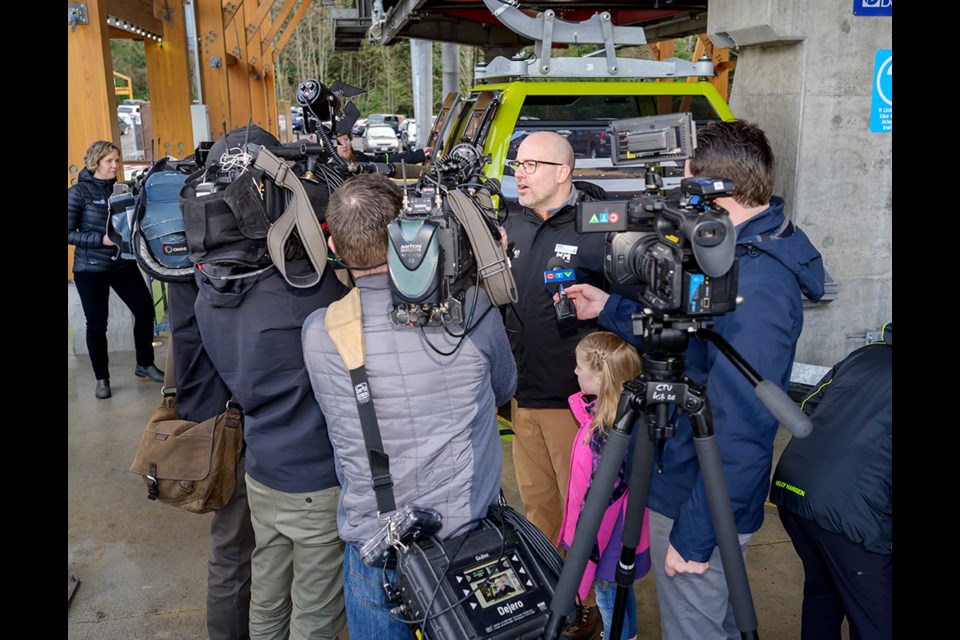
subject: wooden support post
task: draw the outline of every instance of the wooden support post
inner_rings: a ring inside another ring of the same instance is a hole
[[[227,63],[223,29],[222,7],[219,0],[197,0],[196,5],[197,36],[199,40],[199,48],[201,86],[210,121],[211,139],[216,140],[222,137],[225,122],[228,131],[232,126],[229,87],[227,79]]]
[[[725,101],[728,101],[730,80],[729,73],[736,65],[736,61],[730,61],[729,48],[716,48],[705,34],[700,34],[698,38],[693,57],[694,62],[704,55],[709,56],[714,66],[715,75],[709,79]],[[685,99],[689,104],[690,97]],[[696,81],[692,78],[687,81]]]
[[[250,94],[251,116],[254,124],[274,133],[278,133],[275,120],[271,120],[268,106],[268,102],[275,101],[275,97],[266,93],[267,86],[266,77],[270,65],[265,64],[265,60],[261,48],[260,28],[256,30],[251,34],[246,27],[240,34],[244,42],[244,48],[247,53],[247,63],[246,70],[248,77],[248,85]],[[259,10],[256,0],[245,0],[242,9],[242,16],[238,16],[235,20],[244,20],[243,24],[248,25],[253,22]]]
[[[68,149],[67,168],[68,188],[75,182],[83,165],[84,153],[91,143],[98,140],[109,140],[121,147],[113,78],[113,69],[109,41],[106,10],[102,0],[87,0],[88,24],[67,25],[68,58],[68,120],[67,125]],[[68,245],[68,281],[72,279],[73,247]],[[122,175],[122,162],[119,175]]]
[[[230,103],[230,119],[227,124],[227,131],[246,125],[252,116],[251,101],[251,78],[248,68],[249,59],[242,16],[244,0],[221,0],[223,13],[223,30],[226,59],[225,63]]]
[[[289,100],[283,99],[278,101],[278,111],[282,118],[278,118],[278,133],[277,138],[282,143],[288,143],[293,141],[292,118],[291,105]]]
[[[153,148],[153,160],[167,156],[182,159],[194,152],[194,145],[190,108],[191,101],[185,19],[182,4],[168,0],[153,0],[154,10],[162,25],[162,43],[148,38],[144,40],[148,85],[151,98],[151,140],[144,140],[145,148]]]
[[[653,55],[655,61],[662,61],[675,56],[675,39],[670,39],[647,45]],[[672,96],[657,96],[657,113],[669,113],[672,109]],[[673,82],[673,78],[659,78],[658,82]]]

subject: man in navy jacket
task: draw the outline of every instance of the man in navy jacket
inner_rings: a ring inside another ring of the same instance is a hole
[[[727,211],[736,231],[739,268],[738,293],[744,301],[732,312],[716,317],[713,327],[766,379],[787,388],[803,320],[801,293],[815,302],[824,294],[824,274],[821,256],[802,231],[785,218],[783,199],[772,195],[776,163],[766,135],[753,124],[739,121],[714,123],[698,130],[698,145],[693,157],[687,161],[685,176],[712,176],[730,179],[736,187],[732,197],[718,197],[715,204]],[[663,640],[678,638],[740,638],[734,620],[688,415],[676,417],[676,435],[657,444],[648,496],[651,562],[656,581]],[[769,482],[777,421],[758,399],[751,384],[714,345],[693,338],[685,352],[685,375],[705,388],[743,554],[751,535],[761,527]],[[643,348],[633,331],[632,314],[642,312],[642,303],[580,284],[566,288],[580,318],[598,317],[599,323]]]

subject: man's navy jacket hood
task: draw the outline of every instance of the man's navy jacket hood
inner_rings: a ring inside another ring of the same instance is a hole
[[[749,246],[760,250],[775,258],[796,276],[802,292],[809,300],[816,302],[824,295],[825,274],[821,255],[802,230],[795,226],[784,215],[784,200],[774,195],[771,199],[771,206],[759,215],[745,222],[737,231],[738,255]]]

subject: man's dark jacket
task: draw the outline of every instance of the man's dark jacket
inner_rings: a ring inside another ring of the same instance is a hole
[[[884,554],[892,552],[892,322],[884,327],[883,339],[855,350],[840,362],[820,381],[812,394],[803,401],[802,409],[811,419],[814,428],[806,438],[793,438],[785,448],[774,475],[769,498],[780,508],[812,521],[824,529],[840,535],[872,552]]]
[[[580,389],[574,371],[576,367],[575,348],[580,339],[597,328],[596,320],[583,321],[574,320],[568,330],[558,324],[551,292],[544,285],[544,275],[552,258],[558,257],[563,263],[563,268],[573,268],[577,284],[587,283],[608,290],[603,271],[605,233],[577,233],[575,226],[576,206],[566,204],[546,220],[529,208],[523,207],[519,213],[508,217],[503,225],[519,253],[510,262],[520,298],[513,308],[507,308],[505,324],[518,369],[518,382],[515,396],[520,407],[531,408],[568,408],[567,398]],[[591,183],[575,181],[579,201],[605,199],[605,191]]]

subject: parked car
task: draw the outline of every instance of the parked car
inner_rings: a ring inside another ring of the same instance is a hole
[[[412,118],[406,118],[400,125],[399,129],[402,146],[411,148],[415,146],[417,142],[417,122]]]
[[[363,136],[365,132],[367,124],[367,118],[361,118],[356,121],[352,127],[351,132],[353,136],[358,138]]]
[[[368,124],[363,137],[363,151],[370,153],[395,152],[400,151],[400,142],[398,136],[391,126],[380,124]]]
[[[129,113],[126,113],[118,111],[118,121],[120,133],[122,135],[126,135],[130,133],[133,129],[133,121]]]
[[[141,124],[140,105],[122,104],[117,106],[118,115],[123,114],[128,115],[131,121],[131,125]]]
[[[292,121],[291,123],[292,131],[300,133],[304,133],[304,120],[302,108],[291,107]]]
[[[401,121],[401,117],[397,114],[371,114],[367,117],[367,121],[366,123],[368,127],[375,124],[382,124],[389,125],[394,131],[395,135],[399,135],[399,128]]]

